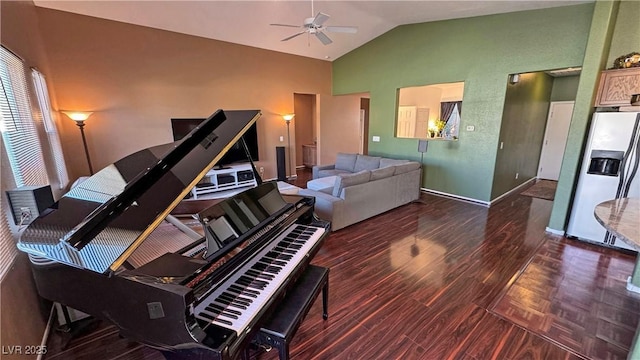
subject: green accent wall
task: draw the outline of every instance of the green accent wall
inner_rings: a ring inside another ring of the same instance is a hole
[[[640,52],[640,1],[636,0],[626,0],[620,2],[618,13],[615,23],[614,31],[609,52],[608,60],[605,68],[608,69],[612,67],[615,59],[621,56],[634,52]]]
[[[536,177],[543,141],[549,105],[549,101],[554,81],[552,77],[543,72],[521,74],[518,83],[508,85],[505,99],[499,138],[504,147],[498,147],[491,198],[494,199],[529,180]]]
[[[333,91],[334,95],[369,92],[371,101],[369,136],[380,136],[381,142],[369,142],[369,154],[420,160],[416,140],[394,138],[394,128],[397,89],[401,87],[460,81],[465,82],[459,141],[432,141],[424,158],[425,172],[422,185],[426,188],[482,201],[489,201],[500,194],[492,193],[508,74],[531,72],[582,65],[592,20],[594,3],[573,6],[399,26],[333,62]],[[467,125],[475,125],[475,131],[464,131]]]
[[[573,101],[575,100],[580,78],[577,76],[567,76],[565,77],[558,77],[554,79],[553,84],[550,101]]]

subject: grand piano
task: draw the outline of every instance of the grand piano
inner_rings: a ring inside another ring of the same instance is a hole
[[[130,155],[103,169],[71,190],[30,224],[21,235],[17,248],[29,254],[38,291],[42,297],[113,323],[122,335],[160,350],[169,358],[210,359],[238,359],[264,320],[306,267],[323,243],[330,224],[314,216],[314,198],[280,194],[275,182],[266,182],[200,211],[198,217],[203,226],[205,237],[192,236],[179,250],[163,252],[167,245],[179,240],[177,236],[168,236],[145,246],[145,241],[158,231],[172,211],[207,172],[260,116],[259,110],[222,111],[218,110],[180,141],[143,150]]]

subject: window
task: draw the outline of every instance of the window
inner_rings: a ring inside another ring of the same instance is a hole
[[[0,216],[0,280],[14,261],[17,251],[6,214],[9,214],[8,207],[4,191],[16,186],[49,184],[35,122],[32,115],[27,86],[25,67],[21,59],[3,47],[0,47],[0,121],[1,143],[6,152],[2,153],[0,192],[0,207],[5,216]]]
[[[44,185],[48,183],[45,165],[35,123],[32,116],[31,105],[28,94],[24,63],[20,58],[2,47],[0,51],[0,82],[1,86],[0,93],[0,129],[16,186],[35,185]]]
[[[7,216],[0,216],[0,282],[13,262],[13,260],[17,254],[17,249],[15,245],[13,236],[11,232],[7,218]],[[1,171],[0,188],[0,192],[2,196],[0,196],[0,202],[2,211],[6,214],[8,214],[6,196],[4,196],[4,191],[11,188],[14,186],[12,177],[11,179],[10,168],[4,156],[0,162]],[[3,145],[2,137],[0,137],[0,146]]]
[[[46,132],[50,148],[51,156],[55,165],[56,173],[60,190],[61,189],[65,188],[69,181],[59,136],[55,122],[52,117],[52,113],[49,100],[46,81],[43,75],[36,69],[32,69],[32,75],[43,124]]]

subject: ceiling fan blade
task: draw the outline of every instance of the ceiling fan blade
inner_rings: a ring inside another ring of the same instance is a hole
[[[299,25],[295,25],[283,24],[271,23],[273,24],[268,24],[272,26],[291,27],[297,28],[301,27]]]
[[[321,32],[316,32],[315,34],[318,39],[325,45],[331,44],[332,42],[332,41],[328,36]]]
[[[301,32],[300,32],[285,38],[280,41],[287,41],[300,35],[304,34],[307,31],[303,31]]]
[[[324,29],[329,32],[342,33],[357,33],[358,28],[357,27],[345,26],[328,26],[324,28]]]
[[[317,27],[321,26],[323,23],[327,21],[330,17],[329,15],[319,12],[315,17],[312,22],[311,25]]]

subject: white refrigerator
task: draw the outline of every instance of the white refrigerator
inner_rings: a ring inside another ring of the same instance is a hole
[[[599,244],[627,249],[633,249],[621,240],[616,238],[605,230],[595,219],[594,210],[599,203],[616,198],[627,197],[640,197],[640,171],[639,167],[640,127],[640,112],[602,112],[594,114],[584,155],[572,208],[569,224],[566,232],[568,236]]]

